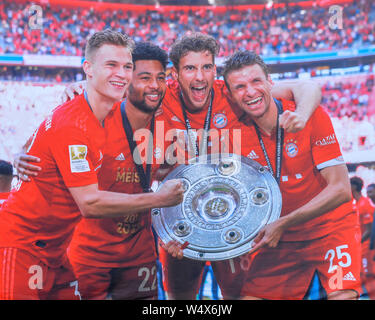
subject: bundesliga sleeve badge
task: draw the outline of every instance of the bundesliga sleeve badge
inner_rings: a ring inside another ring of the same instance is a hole
[[[79,173],[86,172],[90,171],[90,167],[88,161],[86,160],[87,154],[87,146],[85,145],[69,145],[69,155],[71,171],[73,173]]]

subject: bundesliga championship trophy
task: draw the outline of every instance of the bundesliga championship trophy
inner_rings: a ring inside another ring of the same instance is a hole
[[[183,202],[177,206],[152,210],[153,227],[164,244],[174,239],[184,244],[184,257],[196,260],[209,261],[215,261],[233,258],[244,254],[250,250],[253,240],[261,228],[279,218],[282,204],[282,199],[278,184],[270,172],[256,161],[234,154],[214,154],[196,158],[188,165],[180,165],[170,172],[163,182],[170,179],[182,179],[185,191]]]

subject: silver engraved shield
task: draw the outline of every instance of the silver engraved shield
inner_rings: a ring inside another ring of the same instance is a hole
[[[202,260],[215,261],[228,259],[242,255],[249,251],[253,240],[263,226],[274,221],[280,217],[282,202],[280,190],[276,181],[269,171],[257,162],[244,157],[232,154],[225,155],[215,154],[196,158],[191,164],[178,166],[166,177],[162,183],[170,179],[181,179],[185,189],[184,199],[181,204],[173,207],[152,209],[152,219],[154,228],[160,239],[165,243],[174,240],[188,245],[183,251],[185,257],[196,260]]]

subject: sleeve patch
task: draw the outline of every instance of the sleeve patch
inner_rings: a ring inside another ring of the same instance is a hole
[[[87,154],[87,146],[85,145],[69,145],[69,155],[71,171],[73,173],[77,173],[86,172],[90,171],[90,167],[88,161],[86,160]]]

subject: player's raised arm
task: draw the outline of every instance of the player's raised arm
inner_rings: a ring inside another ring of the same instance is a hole
[[[272,89],[272,95],[276,98],[282,98],[288,100],[294,100],[296,104],[296,112],[286,111],[280,116],[280,124],[287,132],[295,132],[299,131],[305,127],[306,123],[320,103],[322,95],[320,86],[316,82],[303,80],[303,81],[297,80],[299,81],[288,81],[275,83]]]

